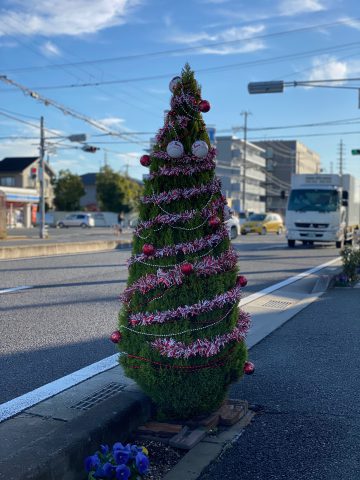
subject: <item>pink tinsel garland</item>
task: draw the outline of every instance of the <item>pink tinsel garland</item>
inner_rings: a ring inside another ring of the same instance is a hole
[[[170,202],[182,199],[189,199],[195,196],[209,193],[210,194],[214,194],[220,192],[221,188],[221,181],[217,178],[210,183],[194,187],[181,189],[182,188],[171,190],[165,193],[165,191],[160,193],[142,197],[141,202],[147,204],[152,203],[156,204],[165,203],[170,203]]]
[[[181,271],[181,265],[177,265],[174,269],[167,271],[158,268],[156,274],[148,274],[142,277],[125,289],[119,299],[125,303],[128,303],[135,292],[138,291],[144,295],[153,289],[162,286],[169,288],[175,285],[182,285],[185,276]],[[231,248],[216,258],[208,256],[198,261],[193,264],[193,271],[196,276],[208,276],[231,270],[236,266],[238,256],[235,251]]]
[[[162,258],[176,255],[177,253],[190,254],[195,253],[204,249],[214,247],[220,243],[223,239],[228,238],[228,233],[226,228],[223,224],[216,233],[197,239],[191,242],[183,243],[178,244],[164,247],[160,249],[156,249],[154,254],[150,257],[144,254],[140,254],[132,256],[128,261],[129,266],[137,262],[143,262],[149,260],[149,258]]]
[[[159,224],[164,225],[174,225],[179,222],[184,222],[188,221],[192,219],[199,214],[199,211],[194,209],[195,210],[188,210],[183,212],[171,214],[160,214],[150,220],[140,222],[136,228],[134,232],[136,236],[139,236],[144,229],[152,228],[154,226]],[[226,204],[226,200],[222,195],[213,201],[210,206],[206,207],[201,210],[201,216],[204,218],[208,218],[211,216],[217,216],[217,211],[220,207],[224,207]]]
[[[156,312],[141,312],[129,315],[129,322],[132,326],[141,325],[150,325],[156,323],[164,323],[170,321],[196,316],[203,313],[209,312],[217,308],[221,308],[230,303],[235,303],[240,299],[241,291],[241,287],[237,285],[225,293],[216,296],[210,300],[203,300],[195,304],[191,305],[180,306],[175,309],[171,310]]]
[[[183,166],[166,166],[160,167],[158,171],[150,174],[149,177],[151,179],[161,176],[174,176],[185,175],[187,176],[206,171],[210,171],[214,169],[216,165],[213,159],[193,166],[189,165]]]
[[[151,346],[157,350],[160,354],[169,358],[185,358],[185,359],[196,356],[209,357],[213,356],[219,353],[221,348],[233,341],[239,342],[244,340],[250,324],[250,318],[248,314],[244,312],[240,312],[237,323],[234,329],[230,332],[222,335],[218,335],[211,340],[207,339],[199,339],[187,345],[182,342],[178,342],[172,338],[164,339],[157,339],[151,342]]]

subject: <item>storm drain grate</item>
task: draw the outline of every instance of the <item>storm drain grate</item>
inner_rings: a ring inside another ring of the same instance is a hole
[[[77,403],[69,407],[71,408],[84,411],[88,410],[123,390],[125,387],[125,385],[113,382],[103,387],[99,390],[88,396],[84,398]]]
[[[274,300],[270,300],[263,304],[264,308],[265,307],[276,309],[284,309],[293,304],[295,302],[289,301]]]

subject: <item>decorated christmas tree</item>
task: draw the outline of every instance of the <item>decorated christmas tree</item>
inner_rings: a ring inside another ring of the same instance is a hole
[[[221,183],[214,175],[216,151],[210,144],[202,114],[210,110],[209,101],[201,99],[201,91],[190,68],[187,64],[180,77],[176,77],[170,82],[171,98],[171,109],[166,115],[164,126],[158,132],[155,144],[150,154],[141,156],[140,163],[150,168],[141,202],[139,223],[134,233],[133,250],[129,263],[128,285],[122,295],[123,304],[119,317],[119,330],[113,333],[112,340],[118,344],[121,351],[120,361],[127,375],[135,380],[157,405],[158,418],[186,418],[210,412],[218,408],[225,398],[229,384],[242,375],[247,354],[244,340],[249,324],[248,314],[240,311],[238,305],[242,287],[247,284],[245,277],[239,275],[236,254],[231,245],[225,223],[226,201],[221,192]]]

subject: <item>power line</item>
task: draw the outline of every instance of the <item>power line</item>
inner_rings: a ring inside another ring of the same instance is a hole
[[[50,105],[59,110],[64,114],[68,114],[75,118],[79,119],[102,131],[114,136],[131,139],[135,136],[131,132],[127,133],[123,132],[112,131],[110,130],[98,121],[93,119],[92,118],[63,105],[51,99],[42,96],[38,93],[31,89],[12,80],[5,76],[0,76],[0,80],[19,89],[24,93],[39,101],[48,107]],[[143,141],[134,140],[133,143],[144,144]]]
[[[342,20],[323,24],[317,24],[284,31],[276,32],[260,35],[246,36],[240,39],[209,43],[191,47],[187,47],[144,53],[99,59],[76,62],[71,62],[53,65],[22,67],[8,69],[7,72],[14,72],[27,71],[36,69],[57,68],[62,68],[68,66],[90,65],[98,63],[105,63],[130,60],[146,58],[157,56],[177,54],[183,52],[189,52],[201,49],[234,44],[250,40],[255,40],[274,37],[317,29],[327,28],[341,25],[348,24],[350,20]],[[360,18],[353,18],[354,21],[360,20]]]
[[[244,62],[213,67],[209,67],[195,70],[198,73],[202,72],[206,73],[229,70],[235,68],[247,67],[257,65],[267,64],[280,61],[285,61],[297,58],[303,58],[321,53],[347,48],[350,46],[359,47],[360,42],[352,42],[352,43],[319,49],[311,50],[295,54],[291,54],[280,56]],[[176,73],[173,72],[169,73],[142,77],[138,77],[123,79],[107,80],[103,80],[95,82],[90,82],[74,84],[64,84],[51,86],[47,85],[42,85],[31,87],[32,89],[43,90],[65,89],[78,88],[97,87],[101,85],[109,85],[130,83],[168,78],[174,75]],[[301,81],[296,83],[301,86]],[[349,89],[354,87],[345,87]],[[1,90],[5,92],[9,90]]]

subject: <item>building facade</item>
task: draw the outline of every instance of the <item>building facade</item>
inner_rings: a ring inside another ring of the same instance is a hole
[[[259,213],[265,211],[265,197],[266,167],[265,150],[258,146],[252,143],[244,141],[234,136],[216,136],[217,157],[216,164],[216,175],[221,179],[222,185],[222,191],[228,201],[228,205],[237,212],[254,212]]]
[[[270,140],[268,141],[257,141],[253,143],[265,151],[266,161],[266,210],[279,213],[284,216],[291,183],[291,175],[295,173],[299,174],[306,173],[320,173],[320,156],[302,143],[296,140],[285,141],[277,140]]]
[[[6,219],[7,227],[30,227],[36,223],[36,214],[40,200],[39,163],[40,157],[5,157],[0,163],[0,190],[5,196]],[[45,202],[48,208],[53,207],[54,193],[52,183],[55,173],[46,162],[44,165],[44,188]]]

